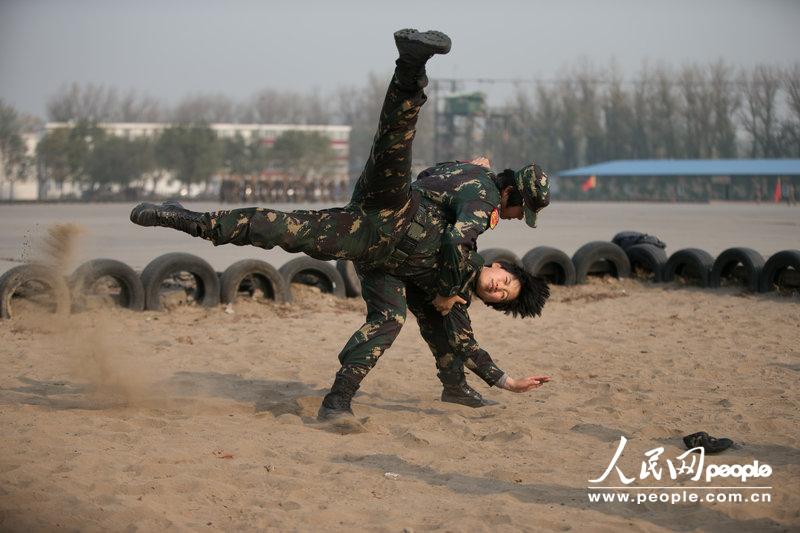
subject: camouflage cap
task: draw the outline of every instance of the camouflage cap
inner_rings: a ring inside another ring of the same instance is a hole
[[[537,213],[549,204],[549,178],[547,173],[535,162],[515,172],[515,183],[522,196],[526,224],[531,227],[536,227]]]

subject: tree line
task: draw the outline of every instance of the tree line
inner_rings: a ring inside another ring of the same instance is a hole
[[[615,159],[666,158],[767,158],[800,157],[800,65],[786,68],[764,65],[739,70],[721,62],[698,65],[644,67],[634,78],[625,80],[614,67],[576,66],[553,81],[517,85],[503,104],[489,106],[481,118],[482,130],[470,154],[435,153],[433,143],[438,132],[433,105],[427,105],[420,116],[414,151],[414,161],[430,164],[435,159],[466,158],[487,154],[498,167],[518,167],[534,159],[554,171]],[[57,183],[75,182],[91,193],[110,184],[128,184],[148,174],[154,184],[166,174],[186,184],[205,183],[217,172],[233,175],[254,175],[269,165],[307,174],[330,158],[330,145],[311,134],[291,135],[268,150],[262,143],[247,144],[242,138],[217,139],[208,123],[350,124],[350,171],[354,177],[367,159],[388,77],[370,74],[363,85],[340,88],[332,93],[262,90],[239,103],[221,94],[192,94],[170,107],[149,96],[94,84],[62,86],[47,102],[47,119],[71,124],[69,128],[49,130],[39,145],[39,161]],[[35,123],[0,100],[0,150],[6,177],[24,176],[33,163],[25,157],[21,134]],[[173,125],[156,138],[127,140],[106,135],[96,124],[102,122],[167,122]]]

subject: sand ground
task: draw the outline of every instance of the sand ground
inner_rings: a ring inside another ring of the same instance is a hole
[[[313,417],[335,371],[338,349],[363,320],[364,303],[301,290],[294,305],[238,301],[231,310],[182,307],[163,313],[99,309],[62,318],[26,316],[0,323],[0,531],[162,531],[166,530],[387,531],[797,531],[800,527],[800,305],[797,298],[746,294],[736,289],[713,291],[617,280],[597,280],[580,287],[556,287],[541,319],[513,320],[476,303],[471,310],[478,340],[511,376],[545,373],[554,380],[538,390],[518,395],[486,387],[472,374],[469,382],[499,404],[477,410],[440,402],[433,361],[411,316],[396,342],[365,381],[354,402],[358,425],[342,427],[318,424]],[[770,486],[771,503],[590,503],[587,487],[607,466],[623,434],[629,441],[619,465],[635,486]],[[700,430],[734,439],[738,447],[705,460],[714,464],[768,463],[774,472],[767,480],[669,481],[664,460],[683,453],[680,436]],[[637,479],[645,451],[663,446],[663,480]]]

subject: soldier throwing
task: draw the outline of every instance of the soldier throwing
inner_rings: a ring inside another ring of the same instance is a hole
[[[427,99],[422,89],[428,84],[424,65],[435,54],[447,54],[451,39],[437,31],[399,30],[394,36],[400,56],[380,114],[378,129],[366,167],[357,182],[350,203],[344,207],[314,211],[300,210],[287,213],[264,208],[250,208],[203,213],[188,211],[176,203],[140,204],[131,211],[131,221],[139,225],[170,227],[220,244],[252,245],[268,249],[278,246],[290,252],[301,252],[321,260],[347,259],[355,262],[368,312],[366,322],[350,339],[338,357],[342,365],[320,409],[321,419],[352,414],[351,399],[365,376],[398,335],[409,307],[417,318],[421,333],[433,352],[444,389],[441,399],[473,406],[485,405],[479,393],[466,384],[463,369],[465,365],[490,385],[521,393],[548,382],[548,376],[532,376],[516,380],[503,373],[474,339],[467,309],[472,291],[493,308],[524,317],[540,314],[549,292],[546,284],[513,264],[500,262],[487,266],[476,252],[475,239],[487,228],[494,228],[500,218],[525,218],[528,225],[535,226],[536,212],[549,203],[547,176],[537,165],[530,165],[516,172],[508,171],[496,176],[480,165],[458,162],[441,164],[423,172],[411,186],[411,150],[418,113]]]

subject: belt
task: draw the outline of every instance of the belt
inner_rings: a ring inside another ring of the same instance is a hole
[[[389,256],[384,263],[388,268],[396,268],[403,264],[415,250],[420,240],[424,237],[426,227],[422,224],[425,220],[425,211],[420,203],[417,209],[406,233],[399,241]]]

